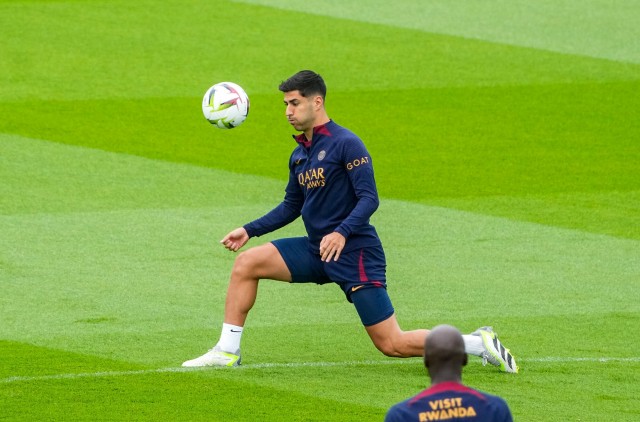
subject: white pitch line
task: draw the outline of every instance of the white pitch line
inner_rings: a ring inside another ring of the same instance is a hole
[[[640,357],[617,358],[613,357],[587,357],[583,358],[577,357],[544,357],[542,358],[518,359],[518,361],[527,362],[545,363],[550,362],[552,363],[557,362],[599,362],[603,363],[612,362],[640,362]]]
[[[188,368],[177,367],[122,371],[111,371],[80,373],[71,373],[34,376],[16,376],[4,378],[0,378],[0,384],[9,384],[23,382],[55,380],[112,377],[166,373],[183,373],[212,370],[223,370],[228,368],[222,367]],[[396,360],[335,362],[308,362],[286,363],[267,363],[242,365],[232,370],[253,369],[324,367],[366,366],[398,364],[417,363],[417,359],[398,359]],[[545,363],[573,363],[588,362],[597,363],[620,362],[640,362],[640,357],[617,358],[613,357],[544,357],[540,358],[519,359],[518,362]]]

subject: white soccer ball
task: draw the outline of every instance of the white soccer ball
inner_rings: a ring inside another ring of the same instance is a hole
[[[237,127],[244,122],[248,114],[250,105],[248,96],[242,87],[232,82],[221,82],[214,85],[207,90],[203,98],[202,106],[203,114],[208,121],[215,126],[222,129],[231,129]]]

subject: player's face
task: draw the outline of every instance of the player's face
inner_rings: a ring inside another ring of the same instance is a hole
[[[298,90],[297,90],[284,93],[284,103],[286,107],[285,113],[288,121],[297,131],[308,131],[313,129],[314,123],[316,118],[317,102],[314,97],[303,97]]]

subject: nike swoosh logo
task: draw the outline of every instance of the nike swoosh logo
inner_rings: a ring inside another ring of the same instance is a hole
[[[364,285],[360,285],[352,287],[351,292],[354,292],[364,287]]]
[[[295,161],[295,164],[298,165],[301,161],[301,159],[299,159]]]
[[[243,331],[241,330],[235,330],[231,329],[230,331],[235,333],[239,333]]]

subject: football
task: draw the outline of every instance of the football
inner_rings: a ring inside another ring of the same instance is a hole
[[[248,96],[242,87],[232,82],[220,82],[210,87],[206,92],[203,98],[202,106],[203,114],[208,121],[215,126],[222,129],[231,129],[239,126],[244,122],[248,114],[250,105]]]

